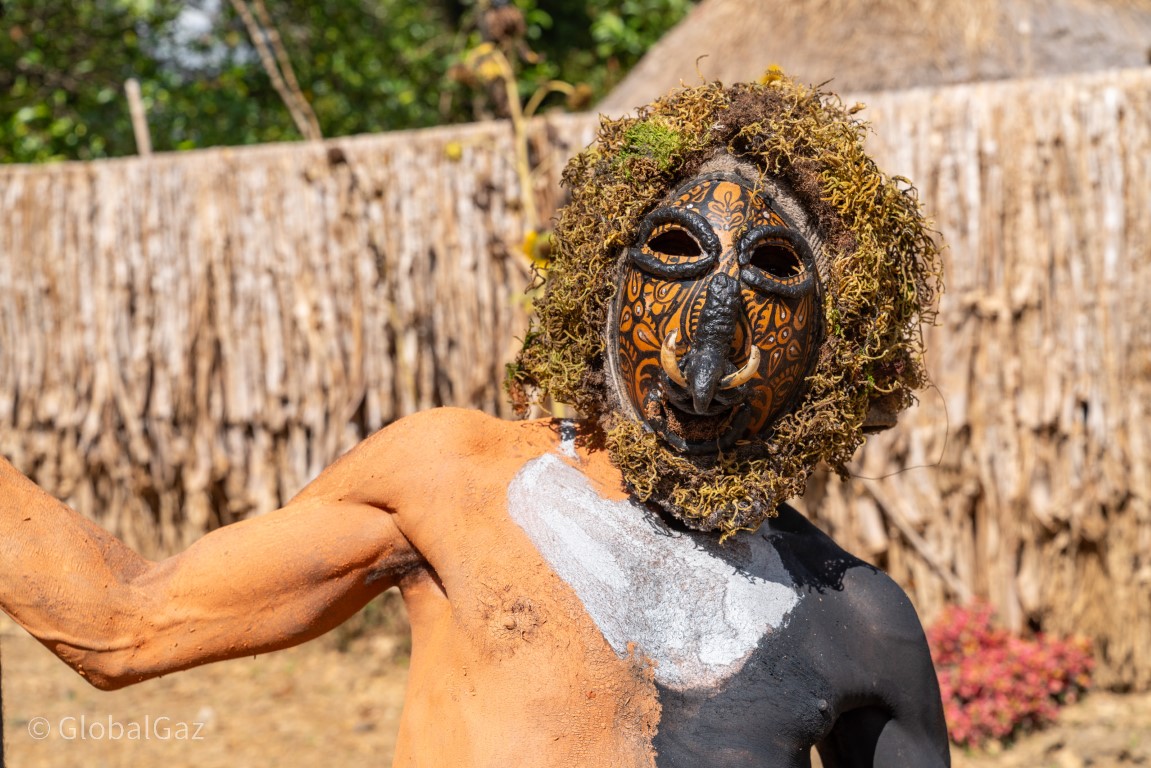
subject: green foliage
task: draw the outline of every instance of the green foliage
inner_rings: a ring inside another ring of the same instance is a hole
[[[155,151],[299,139],[299,133],[250,45],[248,34],[228,2],[161,0],[8,0],[0,37],[0,162],[33,162],[118,156],[136,152],[123,86],[128,77],[139,79]],[[410,128],[475,119],[488,93],[473,91],[448,75],[467,50],[479,43],[477,0],[277,0],[268,4],[303,91],[314,108],[325,137]],[[661,34],[685,14],[693,0],[583,0],[538,4],[538,0],[516,0],[526,19],[526,44],[540,59],[521,62],[517,74],[525,98],[550,79],[585,85],[593,98],[603,95]],[[192,34],[186,17],[195,11],[211,25]],[[563,103],[557,94],[544,107]]]
[[[7,2],[0,44],[0,161],[40,161],[67,158],[86,158],[130,153],[135,150],[122,91],[124,81],[133,76],[147,81],[159,76],[159,66],[144,49],[151,30],[167,23],[177,11],[175,2],[131,3],[109,0],[14,0]]]
[[[620,2],[606,2],[599,0],[594,4],[599,6],[593,15],[594,21],[591,28],[591,34],[596,43],[596,53],[604,60],[615,59],[623,69],[628,69],[641,58],[653,41],[682,18],[691,7],[689,0],[624,0]]]
[[[354,2],[303,2],[296,0],[279,4],[284,14],[276,18],[301,84],[318,117],[325,137],[386,130],[429,126],[444,120],[458,120],[467,117],[460,104],[453,112],[448,97],[456,87],[444,77],[459,45],[448,15],[439,4],[403,0],[382,0]]]
[[[538,7],[536,0],[517,0],[517,5],[525,11],[528,43],[544,60],[523,70],[522,82],[528,83],[559,79],[574,84],[586,84],[596,98],[606,95],[660,37],[686,15],[695,0],[590,0],[546,3],[547,13]]]

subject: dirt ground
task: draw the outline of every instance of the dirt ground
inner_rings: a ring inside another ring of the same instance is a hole
[[[356,636],[330,636],[302,647],[264,656],[206,666],[108,694],[92,688],[15,625],[0,615],[0,645],[3,665],[4,735],[9,768],[110,768],[144,766],[215,768],[237,766],[390,766],[407,677],[407,650],[401,634],[376,626]],[[1011,748],[976,754],[953,751],[955,768],[1106,768],[1112,766],[1151,766],[1151,695],[1120,695],[1096,692],[1065,712],[1054,728],[1025,738]]]
[[[89,685],[0,613],[0,650],[2,654],[5,756],[7,768],[185,768],[331,766],[390,766],[407,677],[404,645],[387,632],[356,639],[344,653],[330,637],[278,653],[209,665],[113,692],[102,692]],[[123,736],[114,739],[114,722],[123,728]],[[139,732],[132,738],[132,724]]]

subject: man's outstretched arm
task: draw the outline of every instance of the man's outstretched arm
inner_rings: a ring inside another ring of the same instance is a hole
[[[420,560],[398,529],[393,515],[377,502],[346,501],[324,490],[329,484],[322,475],[308,492],[277,511],[213,531],[178,556],[156,563],[145,560],[111,535],[43,491],[0,458],[0,607],[95,686],[111,690],[165,673],[209,662],[284,648],[315,637],[340,624]]]

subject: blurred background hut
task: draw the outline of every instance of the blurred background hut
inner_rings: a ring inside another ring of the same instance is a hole
[[[649,102],[682,83],[693,84],[703,79],[733,82],[754,80],[773,64],[805,82],[826,83],[837,93],[853,93],[1147,66],[1151,61],[1151,0],[967,0],[958,3],[935,0],[703,0],[653,47],[596,109],[613,115]]]

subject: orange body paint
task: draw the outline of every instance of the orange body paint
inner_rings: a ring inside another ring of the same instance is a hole
[[[5,463],[0,468],[0,606],[94,685],[114,688],[187,667],[292,646],[331,629],[388,586],[399,585],[408,607],[413,631],[411,670],[395,766],[502,766],[522,764],[568,768],[591,765],[630,768],[655,766],[652,744],[660,713],[652,676],[643,659],[616,655],[571,591],[507,514],[507,486],[526,462],[558,448],[558,427],[552,422],[508,423],[470,411],[442,409],[412,416],[371,437],[338,460],[281,510],[213,532],[179,555],[159,563],[145,561],[101,529],[54,500]],[[601,455],[584,455],[584,471],[608,494],[623,495],[617,474]]]

